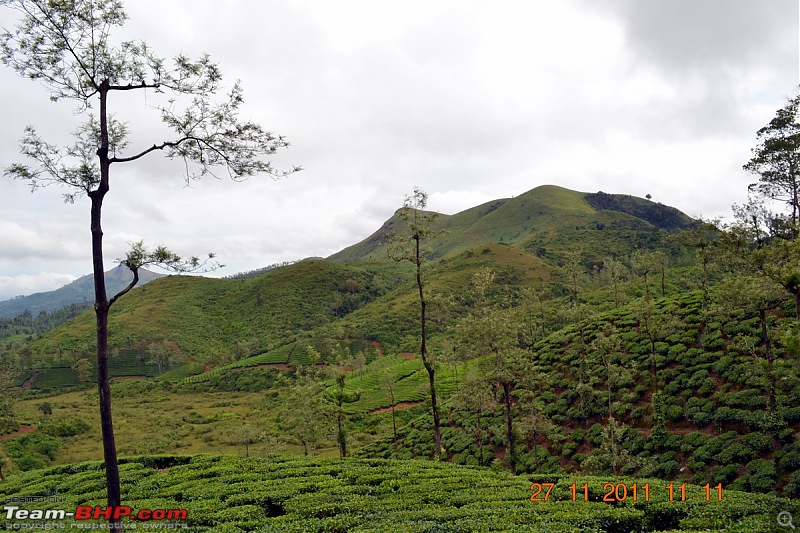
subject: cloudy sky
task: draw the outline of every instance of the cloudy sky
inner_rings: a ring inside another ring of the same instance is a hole
[[[305,170],[279,181],[257,176],[243,183],[209,179],[185,187],[181,165],[153,154],[146,160],[113,167],[104,215],[107,268],[134,241],[165,244],[184,256],[214,251],[227,267],[213,275],[227,275],[289,260],[328,255],[369,235],[400,206],[415,185],[429,191],[429,208],[451,214],[492,199],[517,195],[545,183],[588,192],[602,191],[646,196],[696,216],[728,215],[732,203],[745,201],[747,184],[756,179],[741,170],[755,141],[755,134],[796,91],[800,77],[798,0],[278,0],[138,0],[126,3],[129,19],[119,38],[144,39],[162,56],[210,54],[219,64],[229,85],[240,79],[246,92],[243,116],[287,137],[293,145],[272,159],[278,169],[301,164]],[[87,198],[65,205],[55,186],[31,193],[25,184],[0,177],[0,299],[54,289],[91,270]],[[0,140],[0,167],[19,161],[18,140],[29,123],[50,141],[66,141],[80,122],[70,102],[50,103],[46,89],[0,65],[0,98],[4,103]],[[167,139],[148,103],[151,94],[121,97],[110,104],[117,117],[132,125],[131,151]],[[14,13],[0,9],[0,26],[12,28]]]

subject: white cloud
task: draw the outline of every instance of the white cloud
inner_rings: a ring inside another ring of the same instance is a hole
[[[798,60],[797,3],[793,0],[723,2],[719,0],[640,1],[388,0],[379,1],[275,0],[252,2],[241,0],[138,0],[127,4],[130,20],[120,38],[144,38],[162,55],[209,53],[219,63],[228,85],[241,78],[245,93],[243,116],[289,138],[293,146],[273,158],[278,169],[301,163],[307,170],[277,182],[258,176],[244,183],[210,179],[185,186],[181,164],[154,154],[134,164],[114,166],[104,216],[107,268],[135,240],[167,245],[183,256],[216,251],[228,274],[286,260],[328,255],[369,235],[400,206],[415,184],[430,193],[430,207],[449,214],[495,198],[516,196],[538,185],[552,183],[579,190],[646,194],[691,214],[718,215],[745,197],[750,178],[741,171],[756,134],[796,88]],[[30,194],[24,184],[0,179],[0,276],[11,278],[36,272],[60,272],[73,278],[90,271],[88,200],[64,206],[56,187]],[[45,90],[4,67],[0,72],[0,96],[8,103],[0,136],[0,168],[18,160],[17,143],[25,124],[34,124],[45,137],[62,142],[77,125],[70,102],[49,103]],[[158,96],[115,95],[111,104],[120,119],[130,121],[133,150],[148,146],[166,134],[148,108]],[[0,26],[9,25],[7,12],[0,9]]]

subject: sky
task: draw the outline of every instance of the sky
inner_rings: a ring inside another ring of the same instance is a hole
[[[111,269],[133,241],[165,246],[184,257],[214,252],[225,267],[209,275],[223,276],[307,257],[325,257],[368,236],[390,217],[416,185],[429,193],[429,208],[449,215],[494,199],[511,197],[548,183],[582,191],[645,195],[697,217],[729,216],[731,204],[746,202],[747,186],[758,178],[741,170],[756,142],[756,134],[797,91],[800,78],[800,10],[795,0],[319,0],[139,0],[125,3],[129,21],[114,35],[121,39],[144,39],[162,57],[210,55],[220,66],[226,87],[241,79],[245,100],[241,116],[287,138],[292,145],[271,158],[278,170],[301,164],[304,170],[278,180],[259,175],[242,182],[210,178],[187,185],[182,164],[155,153],[134,163],[114,165],[103,214],[106,269]],[[57,288],[91,271],[88,198],[66,205],[55,185],[32,192],[26,184],[0,176],[0,300]],[[17,145],[27,124],[50,142],[67,143],[82,120],[73,101],[50,102],[47,89],[0,64],[0,101],[4,102],[0,136],[0,167],[23,161]],[[171,138],[151,105],[157,94],[120,95],[108,105],[118,119],[129,123],[131,152]],[[0,8],[0,26],[11,29],[16,22],[14,12]]]

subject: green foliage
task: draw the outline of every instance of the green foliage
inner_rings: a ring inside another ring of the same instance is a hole
[[[659,228],[671,231],[687,229],[694,226],[695,222],[677,209],[658,203],[650,202],[629,195],[611,194],[600,192],[592,194],[586,194],[585,199],[592,207],[598,210],[608,210],[622,212],[647,221]]]
[[[6,453],[12,460],[15,467],[20,470],[24,471],[36,469],[44,467],[50,464],[56,457],[56,452],[61,446],[61,442],[58,438],[42,433],[36,432],[5,440],[2,445]]]
[[[26,337],[31,337],[35,335],[44,333],[68,321],[86,311],[90,306],[86,303],[72,303],[53,311],[42,310],[35,314],[27,310],[20,314],[14,317],[0,317],[0,340],[15,336],[22,335]]]

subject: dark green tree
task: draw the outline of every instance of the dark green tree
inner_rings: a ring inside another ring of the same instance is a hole
[[[66,99],[77,102],[76,114],[88,117],[74,133],[75,142],[65,148],[44,141],[32,126],[26,127],[20,150],[33,164],[15,164],[6,168],[5,175],[28,182],[33,189],[51,184],[64,185],[71,189],[64,198],[72,202],[84,194],[91,200],[90,222],[96,321],[98,386],[109,505],[120,506],[120,491],[108,380],[108,317],[110,305],[138,281],[136,270],[130,287],[111,299],[107,296],[104,278],[102,212],[103,202],[110,189],[111,166],[136,161],[153,152],[161,152],[171,159],[177,158],[184,161],[187,181],[223,170],[236,181],[258,173],[278,174],[264,157],[289,144],[285,140],[266,131],[256,124],[237,119],[243,100],[241,86],[236,82],[221,103],[212,100],[221,89],[222,77],[218,67],[206,54],[196,61],[179,54],[170,64],[154,53],[144,41],[128,41],[113,45],[111,31],[124,25],[127,17],[120,0],[0,0],[0,6],[17,12],[20,20],[14,30],[4,31],[0,40],[0,55],[4,63],[23,77],[41,82],[49,90],[51,101]],[[167,96],[163,103],[153,105],[154,97],[147,101],[159,111],[163,122],[175,132],[173,137],[136,150],[126,152],[128,127],[110,113],[114,95],[134,91],[149,91]],[[183,95],[189,101],[182,110],[180,100]]]
[[[46,420],[49,416],[53,415],[52,414],[52,405],[48,402],[43,402],[37,405],[37,409],[42,413]]]
[[[788,101],[784,107],[777,111],[775,117],[764,127],[757,132],[758,145],[752,149],[753,157],[744,165],[744,169],[759,176],[759,181],[750,185],[749,190],[766,199],[783,202],[789,207],[788,225],[782,233],[793,239],[797,238],[800,212],[800,122],[798,122],[798,108],[800,104],[800,94]],[[781,226],[779,216],[772,219],[776,226]]]

